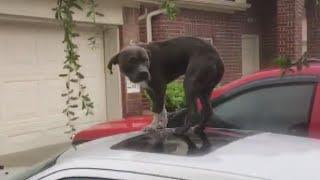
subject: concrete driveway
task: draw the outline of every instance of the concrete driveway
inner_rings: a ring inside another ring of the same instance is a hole
[[[0,171],[0,179],[3,180],[8,179],[11,175],[16,174],[22,172],[27,168],[33,165],[49,158],[57,155],[66,150],[71,146],[69,142],[64,142],[66,143],[63,143],[36,148],[35,149],[19,152],[6,155],[0,155],[0,165],[4,165],[4,169]]]

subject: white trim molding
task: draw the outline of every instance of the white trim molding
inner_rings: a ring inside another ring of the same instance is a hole
[[[236,11],[244,11],[250,7],[251,5],[245,0],[237,0],[233,1],[227,0],[176,0],[177,5],[182,8],[193,9],[203,10],[208,11],[212,11],[221,12],[232,13]],[[136,0],[134,1],[145,3],[159,4],[161,0]]]

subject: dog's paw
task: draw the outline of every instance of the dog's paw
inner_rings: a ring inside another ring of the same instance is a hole
[[[167,126],[168,121],[166,117],[164,116],[160,116],[159,114],[155,114],[153,118],[152,123],[144,128],[144,131],[147,132],[151,132],[158,131],[160,129],[165,129]]]
[[[195,125],[197,126],[193,126],[191,129],[194,134],[200,134],[204,132],[205,127],[201,125]]]
[[[161,126],[160,126],[157,124],[151,124],[147,126],[142,130],[145,132],[155,132],[165,129],[165,127]]]
[[[153,132],[157,131],[157,128],[151,125],[147,126],[142,130],[145,132]]]
[[[162,139],[166,137],[170,134],[170,131],[166,131],[168,130],[166,128],[162,129],[161,127],[161,129],[145,128],[144,131],[145,132],[150,136],[157,139]]]

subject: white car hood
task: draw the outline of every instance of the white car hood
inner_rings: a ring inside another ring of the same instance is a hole
[[[278,180],[311,180],[320,179],[320,173],[318,172],[320,160],[320,141],[318,140],[297,137],[267,133],[263,133],[245,138],[241,140],[231,143],[217,150],[208,157],[205,161],[217,161],[215,162],[211,162],[210,169],[225,171],[269,179]]]

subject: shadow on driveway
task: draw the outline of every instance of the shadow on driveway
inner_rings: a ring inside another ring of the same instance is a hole
[[[66,150],[71,146],[70,143],[63,143],[59,144],[51,145],[48,146],[37,148],[30,150],[25,151],[6,155],[1,155],[0,158],[0,165],[3,165],[6,170],[6,168],[19,167],[30,166],[49,158],[58,154]]]

